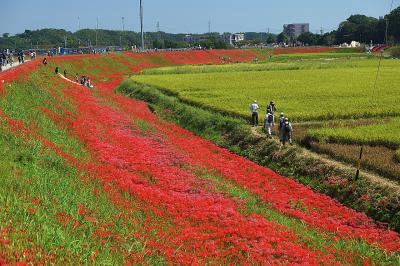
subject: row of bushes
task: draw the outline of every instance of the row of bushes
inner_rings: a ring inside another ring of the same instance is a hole
[[[281,174],[295,179],[302,184],[310,186],[315,190],[335,198],[346,206],[366,213],[371,217],[377,220],[388,223],[390,227],[400,232],[400,196],[394,188],[363,178],[358,181],[355,191],[349,186],[343,186],[341,182],[332,182],[332,180],[352,180],[354,174],[342,169],[338,169],[315,156],[307,155],[302,148],[295,146],[281,148],[279,142],[251,134],[250,129],[244,120],[227,116],[217,112],[211,112],[198,106],[192,106],[171,95],[167,95],[155,87],[137,83],[131,80],[126,80],[117,88],[117,92],[147,102],[155,113],[199,135],[216,143],[261,165],[269,167]]]

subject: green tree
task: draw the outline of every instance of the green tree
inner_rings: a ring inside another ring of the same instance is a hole
[[[310,32],[304,32],[306,33],[302,33],[297,39],[297,41],[301,42],[308,45],[316,45],[317,43],[318,36]]]
[[[274,43],[277,41],[277,36],[273,34],[269,33],[270,34],[267,34],[266,42],[269,44]]]
[[[400,41],[400,7],[398,7],[392,11],[389,15],[385,16],[385,18],[388,22],[388,35],[391,36],[398,44]]]
[[[281,33],[277,36],[277,42],[280,43],[288,43],[289,37],[283,32]]]
[[[153,48],[161,49],[165,48],[164,45],[164,44],[161,40],[157,39],[155,39],[152,44],[153,46]]]

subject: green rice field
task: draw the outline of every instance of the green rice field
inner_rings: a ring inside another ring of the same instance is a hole
[[[400,145],[400,61],[393,59],[383,59],[363,54],[342,56],[322,54],[304,55],[288,55],[276,56],[266,62],[224,65],[176,66],[145,70],[132,78],[135,82],[153,86],[173,94],[182,100],[209,108],[245,118],[249,117],[249,105],[254,99],[258,101],[263,115],[270,100],[276,101],[278,112],[283,112],[294,124],[294,128],[302,126],[302,137],[310,137],[324,145],[328,143],[344,144],[342,148],[335,147],[334,153],[342,152],[338,157],[351,161],[356,158],[348,158],[349,154],[357,153],[355,144],[371,145],[371,153],[375,149],[385,157],[385,164],[378,163],[372,168],[379,168],[380,172],[390,169],[400,169],[397,162],[400,157],[400,150],[395,151]],[[303,126],[307,122],[315,122],[316,126]],[[393,175],[399,175],[400,171],[392,170]],[[380,146],[387,147],[382,154]],[[376,74],[380,64],[378,79]]]
[[[167,74],[159,74],[139,75],[132,78],[138,82],[156,86],[175,93],[182,99],[243,116],[247,116],[249,112],[248,107],[254,98],[259,102],[260,106],[263,110],[271,99],[277,103],[278,110],[286,113],[292,120],[297,122],[315,120],[342,119],[350,118],[395,116],[400,114],[400,60],[383,60],[376,88],[374,87],[378,63],[378,59],[357,59],[355,60],[334,60],[333,62],[324,60],[305,62],[302,69],[295,68],[303,63],[299,62],[281,64],[264,64],[221,66],[178,67],[166,69]],[[208,68],[212,69],[208,72],[204,71]],[[321,67],[323,64],[332,65]]]

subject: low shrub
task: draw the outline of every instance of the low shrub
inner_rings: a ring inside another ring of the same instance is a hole
[[[395,58],[400,58],[400,46],[396,46],[398,47],[394,47],[390,49],[390,55]]]

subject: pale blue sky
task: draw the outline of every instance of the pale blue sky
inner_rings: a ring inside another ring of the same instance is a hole
[[[315,0],[288,0],[284,1],[252,0],[243,1],[235,0],[198,0],[194,1],[186,0],[143,0],[145,12],[145,31],[155,31],[158,20],[162,31],[177,33],[200,33],[208,31],[208,21],[211,20],[211,30],[219,32],[266,31],[269,27],[271,32],[278,33],[282,31],[282,24],[296,22],[309,22],[312,32],[319,31],[321,27],[327,32],[337,28],[338,24],[353,14],[364,14],[369,16],[378,17],[388,13],[392,0],[337,0],[333,1]],[[122,29],[122,21],[121,17],[125,17],[125,29],[139,31],[139,0],[69,0],[65,1],[43,0],[0,0],[1,5],[0,24],[0,34],[7,32],[13,34],[22,32],[26,29],[55,28],[62,28],[72,31],[78,30],[78,15],[80,19],[81,28],[96,28],[96,17],[99,17],[99,27],[106,29]],[[400,6],[400,0],[394,0],[394,6]]]

